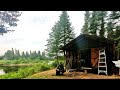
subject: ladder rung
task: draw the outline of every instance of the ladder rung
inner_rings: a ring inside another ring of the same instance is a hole
[[[107,71],[99,71],[100,74],[100,72],[107,73]]]
[[[100,57],[100,59],[105,59],[105,57]]]
[[[103,70],[99,70],[98,73],[102,73],[100,72],[105,73],[107,74],[107,71]]]
[[[105,52],[100,52],[100,54],[104,54],[105,56]]]
[[[105,70],[97,70],[100,71],[107,71]]]
[[[98,51],[102,52],[106,52],[105,51],[104,49],[102,49]]]
[[[106,66],[98,66],[101,67],[108,67]]]
[[[101,63],[107,63],[105,62],[98,62]]]
[[[105,53],[105,51],[100,51],[100,53]]]
[[[106,58],[105,57],[101,57],[100,59],[99,57],[99,61],[106,61]]]
[[[101,57],[101,55],[105,56],[105,54],[99,54]]]
[[[105,51],[101,52],[98,53],[101,53],[105,54]]]
[[[104,62],[106,61],[105,58],[101,59],[100,57],[99,61]]]

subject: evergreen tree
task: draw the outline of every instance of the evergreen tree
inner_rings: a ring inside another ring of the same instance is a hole
[[[62,11],[62,14],[60,16],[60,21],[59,19],[60,26],[59,24],[60,28],[60,34],[61,32],[60,37],[60,39],[61,47],[65,45],[75,38],[75,34],[73,30],[75,29],[71,26],[71,25],[69,17],[67,13],[67,11]]]
[[[98,24],[99,28],[99,35],[100,37],[104,37],[105,36],[106,28],[105,30],[106,26],[105,28],[106,23],[107,11],[98,11],[98,16],[99,26]]]
[[[90,21],[90,25],[89,30],[90,28],[89,34],[96,35],[97,35],[98,25],[99,25],[98,20],[98,11],[92,11]]]
[[[47,39],[47,46],[46,44],[47,48],[46,50],[48,57],[53,57],[55,55],[52,53],[52,49],[53,45],[52,47],[53,43],[53,39],[54,41],[53,37],[53,33],[51,31],[49,34],[49,39]]]
[[[114,34],[114,31],[113,31],[115,28],[114,17],[116,16],[114,11],[111,11],[109,15],[108,14],[107,22],[108,20],[107,25],[107,38],[112,39],[114,39],[114,35],[113,37]]]
[[[17,26],[17,22],[18,20],[19,22],[18,17],[21,16],[21,12],[17,11],[0,11],[0,34],[4,35],[2,34],[4,33],[6,33],[11,30],[7,30],[8,26],[13,27]]]
[[[26,51],[25,57],[28,59],[29,57],[29,53]]]
[[[15,56],[13,47],[12,50],[12,58],[14,61],[14,56]]]
[[[92,11],[89,16],[89,26],[90,24],[89,29],[89,33],[87,34],[97,35],[101,37],[104,37],[105,36],[106,28],[106,21],[107,15],[107,11]],[[91,17],[90,18],[90,16],[91,16]],[[87,29],[87,31],[88,31],[88,30]]]
[[[41,53],[42,52],[38,51],[38,55],[37,53],[39,59],[41,59]]]
[[[42,60],[45,60],[46,58],[44,50],[42,53]]]
[[[22,55],[22,58],[25,58],[25,54],[23,50],[21,57]]]
[[[58,62],[58,57],[60,46],[60,25],[59,27],[60,23],[58,23],[60,22],[56,23],[55,24],[51,30],[53,31],[49,34],[48,44],[47,45],[47,49],[48,55],[53,57],[57,59]]]
[[[82,34],[88,34],[89,30],[89,25],[90,27],[89,23],[90,25],[90,12],[89,11],[85,11],[84,22],[83,28],[81,30]]]
[[[20,57],[20,53],[18,48],[17,54],[18,60]]]
[[[9,60],[13,60],[13,51],[11,50],[7,50],[7,53],[6,51],[4,55],[5,59]]]
[[[52,30],[50,34],[49,35],[49,39],[47,39],[47,43],[48,42],[46,46],[47,46],[46,52],[47,51],[49,56],[53,56],[55,59],[56,57],[58,61],[58,57],[60,53],[59,54],[59,49],[63,46],[65,45],[75,38],[75,35],[73,31],[73,27],[71,27],[71,23],[70,22],[69,17],[66,11],[62,11],[62,14],[60,16],[60,20],[56,23],[55,24],[51,30]]]

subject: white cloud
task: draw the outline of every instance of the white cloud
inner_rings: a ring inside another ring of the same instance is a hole
[[[18,26],[14,28],[10,28],[13,29],[15,29],[15,32],[11,32],[3,35],[4,36],[0,36],[0,54],[4,53],[7,49],[11,49],[12,47],[18,49],[27,51],[32,50],[38,50],[42,51],[46,48],[45,45],[47,44],[46,40],[49,36],[48,35],[50,31],[51,33],[51,29],[55,23],[56,22],[59,20],[59,17],[61,13],[61,11],[23,11],[22,15],[19,18]],[[68,11],[69,17],[70,17],[70,21],[75,30],[76,35],[77,37],[80,33],[81,28],[84,23],[84,12],[80,11]]]

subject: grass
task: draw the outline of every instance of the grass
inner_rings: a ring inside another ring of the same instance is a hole
[[[57,66],[57,62],[55,60],[50,64],[47,63],[50,62],[46,60],[42,61],[44,60],[37,62],[39,61],[34,61],[33,63],[33,60],[28,62],[34,64],[32,66],[28,66],[25,68],[21,68],[17,71],[13,72],[10,72],[4,75],[0,75],[0,79],[19,79],[24,78],[31,75],[36,73],[39,72],[44,71],[55,68]],[[9,64],[13,64],[13,63],[17,61],[15,60],[13,61],[7,61],[9,60],[5,61],[0,61],[3,62],[5,65],[7,63],[8,65],[8,62],[10,63]],[[21,62],[23,63],[23,61],[18,61]]]
[[[34,66],[24,68],[20,68],[17,72],[11,72],[4,75],[2,75],[1,74],[0,79],[18,79],[23,78],[27,76],[31,75],[40,71],[44,71],[50,69],[50,66],[44,63],[40,63],[36,64],[32,65]]]

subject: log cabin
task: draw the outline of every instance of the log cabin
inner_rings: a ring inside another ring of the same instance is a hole
[[[82,60],[84,60],[84,67],[92,68],[92,70],[90,70],[94,73],[97,73],[98,69],[97,69],[98,67],[99,49],[104,48],[105,48],[106,58],[107,67],[107,71],[108,75],[110,75],[114,73],[115,74],[116,74],[118,70],[115,66],[115,64],[111,61],[116,61],[117,59],[117,55],[115,49],[117,43],[116,42],[116,41],[108,39],[103,37],[99,37],[95,35],[92,35],[82,34],[80,35],[70,42],[62,47],[61,50],[64,51],[65,63],[66,70],[67,69],[75,69],[80,70],[81,66]]]

